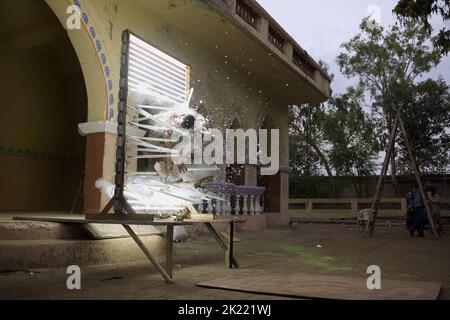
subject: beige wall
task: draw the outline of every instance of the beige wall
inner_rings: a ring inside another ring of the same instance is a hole
[[[373,198],[340,198],[334,199],[330,198],[318,199],[298,199],[292,198],[288,200],[290,205],[289,214],[290,218],[319,219],[328,219],[351,218],[356,218],[357,213],[364,208],[370,207]],[[400,217],[402,218],[406,217],[407,211],[407,207],[406,198],[382,198],[379,213],[379,217]],[[443,198],[441,201],[441,205],[450,203],[450,198]],[[442,216],[450,216],[450,211],[449,210],[442,209]]]
[[[81,73],[65,75],[58,75],[52,72],[54,65],[41,56],[27,52],[15,52],[10,54],[0,53],[0,70],[2,70],[0,103],[2,124],[0,128],[0,145],[3,149],[0,153],[0,210],[70,210],[81,180],[84,164],[84,139],[78,135],[77,128],[78,123],[86,119],[86,96]]]

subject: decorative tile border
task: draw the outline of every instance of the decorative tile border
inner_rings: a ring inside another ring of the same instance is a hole
[[[95,48],[100,62],[101,63],[103,76],[105,80],[105,88],[106,86],[108,105],[107,120],[112,121],[115,115],[114,106],[115,102],[115,98],[113,92],[114,83],[111,77],[111,70],[107,56],[102,47],[102,42],[95,27],[92,22],[87,12],[83,10],[81,5],[80,0],[66,0],[70,3],[76,6],[80,9],[82,21],[85,31],[88,33]]]
[[[11,155],[21,157],[29,157],[43,159],[57,160],[68,161],[78,161],[82,160],[82,157],[72,155],[54,154],[46,152],[26,149],[16,148],[4,146],[0,146],[0,155],[3,154]]]

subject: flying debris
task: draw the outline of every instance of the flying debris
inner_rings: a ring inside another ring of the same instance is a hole
[[[204,116],[189,108],[194,89],[190,90],[186,103],[179,103],[160,94],[144,84],[139,84],[131,89],[128,109],[136,114],[128,124],[141,130],[144,134],[139,136],[127,133],[127,160],[138,159],[148,159],[154,162],[153,169],[156,171],[142,172],[128,172],[124,190],[124,194],[134,211],[138,214],[150,214],[160,218],[172,218],[178,220],[188,217],[193,213],[198,214],[195,206],[202,206],[204,201],[219,200],[225,200],[210,193],[206,194],[199,188],[203,183],[211,181],[218,170],[216,167],[203,167],[187,166],[183,163],[174,164],[174,159],[181,159],[179,152],[175,147],[186,136],[196,132],[207,134]],[[96,187],[110,197],[114,195],[114,185],[103,179],[96,181]]]

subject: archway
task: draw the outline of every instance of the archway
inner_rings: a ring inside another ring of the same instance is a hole
[[[239,186],[245,185],[245,165],[235,164],[230,164],[232,165],[227,165],[226,170],[226,182],[228,183],[232,183]],[[234,119],[229,128],[233,130],[242,129],[242,127],[240,123],[237,119]],[[237,152],[237,146],[235,143],[235,151],[234,153],[236,156]]]
[[[213,122],[211,116],[203,102],[199,102],[201,103],[197,106],[196,111],[199,114],[204,118],[205,123],[205,127],[209,129],[213,127],[212,122]]]
[[[260,168],[259,166],[257,176],[258,186],[265,187],[264,200],[264,208],[265,212],[276,213],[280,212],[281,204],[280,191],[281,187],[280,178],[280,172],[272,176],[262,176]],[[260,127],[262,129],[268,130],[268,141],[271,141],[270,129],[279,129],[274,122],[272,117],[270,115],[266,115]],[[270,149],[271,145],[269,143],[268,148],[268,154],[272,154]]]
[[[87,99],[86,88],[81,67],[74,49],[65,31],[57,17],[44,1],[26,0],[1,0],[0,11],[6,13],[0,22],[0,68],[3,74],[0,80],[2,91],[0,102],[3,122],[0,131],[0,187],[2,193],[0,200],[0,211],[80,211],[83,207],[83,198],[82,185],[84,172],[85,140],[78,134],[77,125],[87,120]]]

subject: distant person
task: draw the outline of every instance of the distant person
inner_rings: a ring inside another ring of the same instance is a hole
[[[409,193],[408,193],[406,197],[407,203],[407,217],[406,226],[409,231],[412,226],[413,226],[414,222],[414,195],[416,191],[415,187],[414,189],[413,187]]]
[[[417,237],[419,238],[423,238],[424,236],[424,225],[425,221],[424,216],[424,200],[421,195],[421,194],[419,189],[417,185],[414,190],[413,206],[414,210],[414,223],[409,229],[411,236],[414,237],[415,235],[416,230],[417,232]]]
[[[432,187],[431,186],[430,190],[427,194],[432,206],[434,216],[436,217],[436,221],[438,225],[438,228],[442,231],[441,213],[440,200],[440,195],[436,192],[436,188]]]

